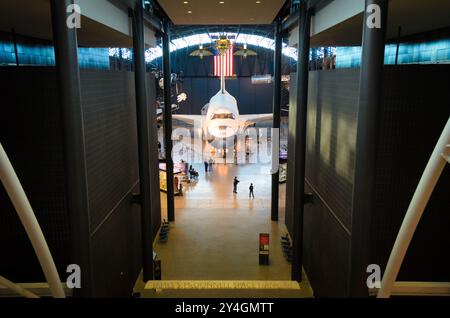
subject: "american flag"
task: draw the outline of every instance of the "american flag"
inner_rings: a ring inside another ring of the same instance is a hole
[[[225,61],[224,66],[225,64],[224,73],[225,77],[229,77],[234,75],[234,71],[233,70],[234,66],[233,53],[233,46],[231,45],[227,52],[223,55],[214,56],[214,76],[216,76],[220,77],[222,72],[222,58],[225,58]]]

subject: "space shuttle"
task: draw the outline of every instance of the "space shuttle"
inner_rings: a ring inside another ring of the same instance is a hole
[[[219,92],[212,97],[209,102],[202,109],[207,113],[204,115],[188,115],[174,114],[171,118],[191,124],[200,123],[203,133],[204,138],[215,148],[222,147],[224,141],[228,144],[234,140],[234,136],[239,133],[244,133],[247,128],[253,126],[257,123],[271,120],[274,117],[272,113],[266,114],[240,115],[236,100],[226,89],[225,85],[224,64],[226,59],[222,58],[222,69],[220,81],[221,83]]]

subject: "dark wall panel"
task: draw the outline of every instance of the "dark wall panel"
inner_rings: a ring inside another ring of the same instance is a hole
[[[151,186],[152,220],[153,241],[156,237],[156,235],[161,225],[161,209],[160,194],[159,171],[159,160],[152,160],[150,164]],[[149,125],[150,159],[158,158],[158,153],[157,142],[158,144],[157,122],[156,113],[151,111],[153,108],[149,106]],[[147,75],[147,91],[148,105],[155,105],[156,103],[155,76],[151,73]],[[148,243],[152,245],[152,242]]]
[[[292,73],[290,77],[291,78],[290,85],[290,102],[288,122],[288,155],[286,188],[286,192],[285,215],[285,223],[289,233],[293,234],[293,225],[294,221],[293,217],[294,215],[293,206],[294,202],[293,202],[295,194],[293,189],[295,177],[290,167],[294,167],[296,160],[296,151],[295,147],[296,129],[295,129],[297,121],[296,122],[297,110],[297,81],[296,74]]]
[[[233,96],[238,96],[234,98],[236,98],[238,103],[238,106],[239,108],[242,103],[240,103],[240,89],[239,80],[241,79],[231,79],[226,81],[226,90]],[[217,93],[220,89],[220,85],[218,88],[214,90],[214,94],[218,94]],[[244,104],[240,107],[245,108]]]
[[[377,146],[376,197],[372,228],[371,262],[385,266],[405,213],[425,167],[440,135],[450,115],[450,80],[448,76],[450,69],[450,65],[410,65],[406,66],[393,66],[385,67],[384,82],[383,106],[381,110],[379,142]],[[424,213],[407,254],[398,279],[412,281],[450,281],[450,237],[448,233],[448,227],[450,223],[450,169],[447,165]]]
[[[227,79],[225,87],[228,92],[236,98],[240,114],[259,114],[272,113],[273,88],[273,84],[252,84],[250,77],[239,77],[235,78]],[[180,109],[178,113],[183,114],[200,115],[201,110],[220,89],[220,80],[216,77],[183,77],[182,91],[187,94],[188,99],[180,105]]]
[[[236,98],[239,110],[241,114],[251,114],[272,113],[272,104],[273,84],[261,84],[255,85],[251,83],[251,77],[239,77],[226,80],[226,90]],[[220,82],[219,78],[213,77],[183,77],[182,91],[187,94],[188,99],[180,105],[179,113],[184,114],[188,114],[199,115],[202,108],[220,89]]]
[[[210,98],[215,95],[217,94],[220,89],[220,79],[211,77],[210,77],[206,79],[207,85],[207,100],[205,103],[209,102]],[[230,88],[230,87],[232,80],[226,80],[225,88],[231,93]],[[194,94],[197,92],[190,92]]]
[[[81,71],[83,111],[84,109],[86,149],[91,226],[94,284],[95,293],[99,296],[129,296],[139,273],[141,264],[141,246],[140,207],[131,204],[132,193],[139,193],[139,179],[134,74],[130,72],[90,71]],[[152,201],[152,217],[155,234],[161,224],[159,202]],[[149,105],[155,104],[154,78],[148,77],[148,91]],[[151,189],[153,198],[159,198],[159,180],[154,181],[158,186]],[[156,125],[150,125],[154,136],[156,135]],[[157,160],[152,165],[153,172],[157,167]],[[155,139],[153,150],[157,151],[157,143]],[[156,152],[151,158],[157,158]]]
[[[351,218],[351,207],[352,185],[356,136],[356,121],[359,74],[358,70],[337,70],[324,72],[320,71],[310,72],[309,81],[306,163],[306,178],[320,197],[326,198],[326,204],[330,210],[348,230],[350,226]],[[295,73],[291,74],[290,105],[289,119],[290,117],[289,134],[290,138],[295,138],[293,117],[296,111],[296,92]],[[287,226],[291,229],[291,212],[287,212],[286,218]],[[296,151],[289,146],[289,159],[295,161],[292,155]],[[288,175],[288,188],[290,179]]]
[[[255,99],[253,113],[273,113],[273,84],[266,84],[252,85],[250,80],[250,85],[254,86],[255,94]],[[249,109],[248,112],[252,112]]]
[[[240,97],[238,105],[241,114],[250,113],[254,113],[255,111],[255,99],[253,98],[254,94],[255,87],[251,85],[251,81],[248,79],[242,78],[239,82],[239,90],[240,94],[241,92],[243,93],[239,95]],[[246,112],[243,112],[245,108]]]
[[[95,297],[131,297],[134,284],[140,272],[141,266],[141,247],[140,235],[141,231],[140,224],[140,209],[138,205],[130,206],[129,199],[121,202],[114,210],[114,214],[107,218],[105,221],[92,236],[91,248],[92,252],[92,263],[93,265],[92,274],[94,278],[94,293]],[[139,192],[139,186],[137,185],[131,190],[135,192]]]
[[[190,108],[192,112],[191,114],[200,114],[203,106],[209,101],[208,94],[208,78],[191,78],[191,92],[186,91],[188,98],[187,102],[183,104],[180,109],[180,113],[184,113],[183,110],[184,104],[190,104]]]
[[[85,127],[86,153],[89,193],[90,221],[92,231],[108,216],[120,201],[128,194],[138,181],[137,144],[136,111],[134,93],[134,80],[133,73],[125,72],[95,71],[81,71],[81,88]]]
[[[0,67],[0,140],[22,184],[46,238],[61,277],[66,277],[65,269],[70,262],[70,231],[66,205],[62,139],[55,70],[51,68],[21,68],[19,72],[16,68]],[[0,183],[0,271],[0,275],[17,282],[45,281],[38,261],[30,242],[4,188]]]
[[[305,207],[304,230],[304,266],[317,296],[347,296],[347,280],[349,268],[351,215],[358,212],[352,210],[352,187],[357,120],[359,69],[342,70],[310,72],[307,127],[306,174],[307,190],[315,194],[315,203]],[[384,70],[384,81],[377,147],[375,201],[372,214],[371,227],[366,230],[371,232],[370,263],[379,264],[384,269],[405,213],[424,168],[450,114],[449,65],[407,65],[402,66],[387,66]],[[447,166],[439,182],[423,216],[406,257],[398,279],[414,281],[450,281],[450,253],[450,238],[448,234],[450,203],[448,192],[450,188],[450,173]],[[296,194],[291,189],[293,180],[288,168],[286,207],[286,225],[292,233],[292,217],[291,200]],[[295,80],[291,85],[290,138],[294,138],[292,130],[292,118],[295,114]],[[289,163],[295,164],[295,150],[289,147]],[[335,275],[328,275],[330,271]]]
[[[193,109],[193,107],[194,101],[189,99],[191,99],[191,96],[188,96],[188,101],[183,103],[181,107],[181,112],[185,114],[197,114]],[[183,89],[185,92],[189,92],[192,91],[192,82],[191,78],[187,78],[183,79]]]
[[[353,70],[324,71],[310,72],[310,90],[308,101],[307,153],[306,168],[306,178],[321,197],[326,198],[326,202],[332,212],[346,228],[350,228],[351,222],[351,213],[352,187],[354,168],[354,156],[356,144],[357,109],[359,86],[359,70]]]
[[[313,288],[316,297],[343,297],[346,292],[349,268],[349,261],[351,237],[334,216],[330,213],[329,209],[322,200],[317,198],[314,204],[305,206],[304,219],[304,269]],[[306,191],[314,192],[314,189],[306,185]]]
[[[94,296],[130,296],[141,267],[141,240],[140,207],[130,203],[131,194],[139,192],[137,153],[136,109],[134,93],[134,74],[127,72],[93,71],[81,71],[81,89],[84,120],[90,215],[91,247]],[[67,276],[65,269],[70,262],[70,228],[65,199],[65,182],[62,133],[57,91],[56,73],[54,68],[22,68],[0,68],[0,84],[2,99],[0,110],[0,141],[7,151],[28,195],[57,264],[62,280]],[[0,254],[8,256],[0,260],[0,274],[16,281],[44,281],[40,267],[26,235],[2,186],[0,186]],[[152,207],[152,216],[155,234],[160,224],[160,202],[155,200]],[[149,75],[149,104],[155,104],[154,79]],[[156,179],[157,186],[152,188],[152,197],[159,199],[159,183]],[[150,125],[152,135],[156,136],[156,119],[152,118],[155,124]],[[155,160],[151,169],[157,173],[159,163]],[[155,138],[152,158],[157,158]]]
[[[304,227],[304,266],[317,296],[326,297],[345,295],[347,287],[349,250],[350,246],[350,225],[353,171],[356,136],[356,121],[359,74],[357,70],[324,71],[310,72],[309,79],[309,86],[307,128],[306,170],[307,190],[313,193],[315,198],[315,204],[305,206]],[[292,233],[293,219],[292,200],[298,193],[293,192],[292,187],[295,177],[289,174],[289,165],[293,165],[297,162],[293,146],[295,137],[294,118],[296,111],[296,75],[291,73],[289,119],[289,147],[286,204],[286,223],[288,230]]]

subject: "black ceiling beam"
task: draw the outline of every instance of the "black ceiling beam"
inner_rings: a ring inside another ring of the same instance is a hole
[[[285,18],[290,14],[290,10],[292,1],[290,0],[286,0],[285,2],[275,17],[273,21],[273,23],[277,23],[275,22],[279,19],[283,20]]]
[[[153,12],[148,12],[145,10],[143,10],[143,14],[144,24],[151,29],[156,32],[157,36],[161,36],[164,32],[163,23],[164,20],[170,21],[170,19],[163,9],[161,7],[155,0],[151,0],[150,3]],[[134,8],[138,0],[109,0],[112,4],[118,5],[127,10]]]
[[[155,16],[149,13],[144,11],[143,15],[144,23],[144,24],[148,26],[152,29],[158,34],[160,35],[164,33],[163,22]]]
[[[169,21],[172,23],[171,19],[162,7],[157,0],[150,0],[150,2],[154,12],[153,12],[159,19]]]
[[[296,12],[292,14],[282,23],[281,29],[281,33],[284,34],[288,33],[294,28],[298,25],[299,13],[300,12]]]
[[[284,34],[288,33],[298,25],[299,13],[298,11],[289,15],[285,20],[282,25],[281,32]],[[308,8],[313,9],[313,14],[334,0],[304,0],[308,2]]]
[[[316,12],[324,7],[333,1],[334,0],[309,0],[308,7],[314,9]]]

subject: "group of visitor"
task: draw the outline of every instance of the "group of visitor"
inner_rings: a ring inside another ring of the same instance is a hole
[[[193,165],[190,165],[189,170],[189,176],[190,180],[198,180],[199,175],[197,171],[191,166]]]
[[[198,172],[187,162],[182,159],[181,162],[183,165],[184,163],[184,173],[189,176],[189,180],[198,180],[198,176],[199,176]]]
[[[236,176],[233,181],[233,193],[236,194],[237,194],[237,186],[240,182]],[[254,187],[252,182],[249,187],[249,198],[254,198]]]

